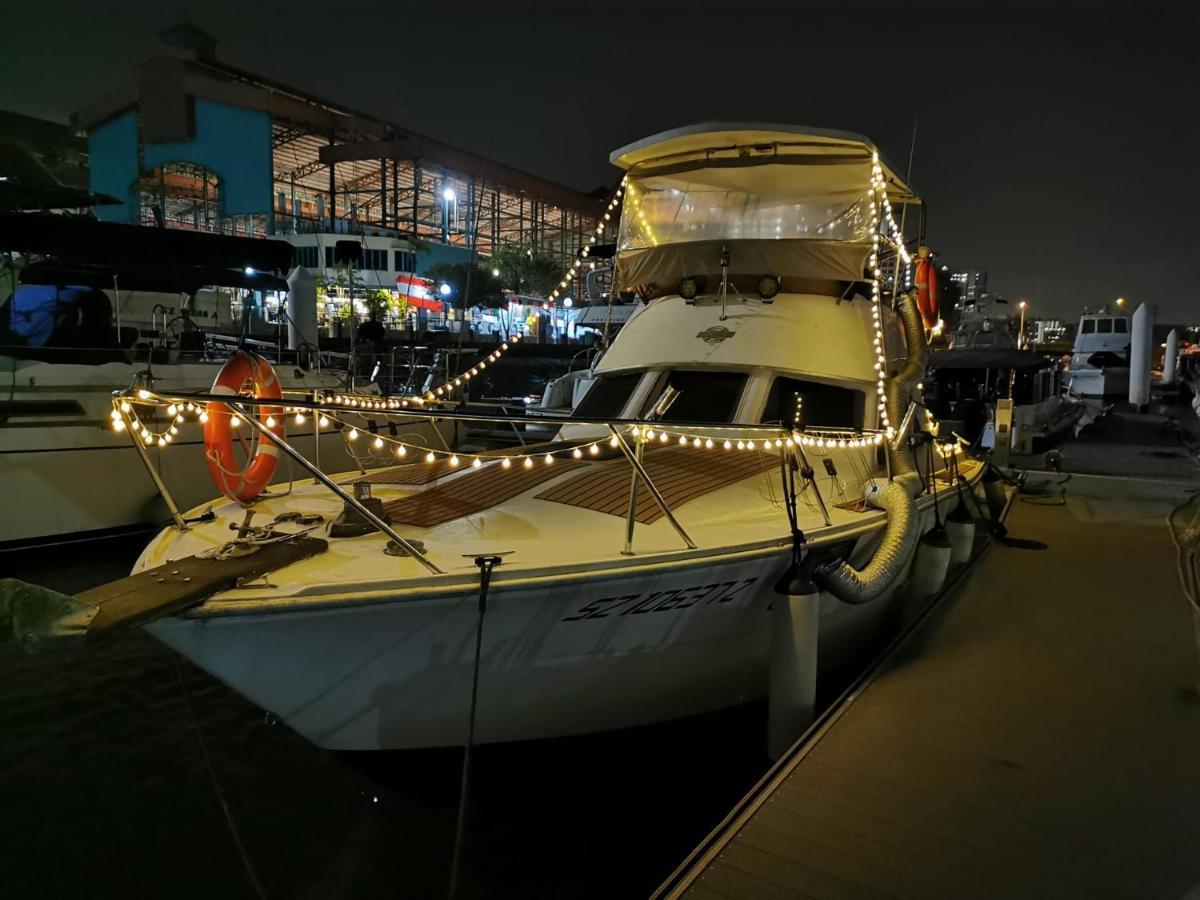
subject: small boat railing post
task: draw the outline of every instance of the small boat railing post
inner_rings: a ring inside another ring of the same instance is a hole
[[[631,477],[627,511],[626,532],[624,547],[622,551],[623,555],[633,555],[632,545],[636,522],[637,500],[637,489],[639,481],[638,468],[631,468]],[[639,431],[639,436],[635,448],[635,454],[638,461],[642,461],[644,450],[644,443]]]
[[[129,414],[123,412],[122,415],[131,440],[150,476],[167,506],[176,527],[180,531],[189,530],[170,492],[149,457],[143,444],[142,438],[135,433],[133,419]]]
[[[637,455],[629,447],[617,428],[611,424],[607,424],[608,429],[617,442],[618,446],[634,468],[638,476],[643,480],[655,501],[676,532],[685,543],[689,549],[697,549],[697,546],[676,519],[668,504],[652,481]]]
[[[387,536],[409,555],[415,559],[432,574],[444,574],[442,570],[430,561],[420,550],[403,538],[389,525],[358,500],[343,490],[341,486],[327,476],[306,459],[288,443],[277,435],[241,404],[233,402],[227,404],[250,423],[254,428],[307,470],[318,480],[370,522],[375,528]]]
[[[801,475],[812,488],[825,524],[827,527],[832,525],[831,519],[828,510],[816,481],[815,472],[810,463],[804,450],[798,434],[793,434],[794,441],[793,445],[797,460],[801,468]]]
[[[323,414],[318,410],[312,410],[312,419],[314,431],[314,464],[320,470],[320,450],[321,428],[321,419]],[[318,478],[314,478],[314,484],[320,483]]]

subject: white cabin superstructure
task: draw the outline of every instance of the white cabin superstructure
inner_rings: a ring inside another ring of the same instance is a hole
[[[902,291],[909,254],[891,205],[917,201],[863,137],[786,126],[704,125],[658,135],[613,154],[626,174],[616,261],[618,289],[638,291],[642,304],[595,367],[595,381],[552,442],[503,451],[451,452],[386,427],[393,415],[425,415],[431,423],[464,417],[439,405],[441,395],[378,401],[323,393],[307,405],[393,467],[338,477],[339,497],[317,484],[251,502],[260,540],[278,540],[300,522],[328,547],[270,573],[270,579],[216,592],[199,605],[149,626],[155,635],[320,745],[341,750],[441,746],[464,741],[474,670],[480,679],[475,741],[521,740],[632,726],[706,711],[761,696],[768,689],[773,619],[783,607],[773,587],[786,574],[819,584],[821,665],[830,665],[886,622],[920,537],[982,474],[953,441],[930,446],[929,420],[910,402],[924,367],[924,334],[912,298]],[[224,499],[213,504],[214,521],[162,532],[145,550],[135,573],[198,554],[227,552],[231,524],[244,520],[246,507]],[[331,524],[369,500],[386,523],[343,538]],[[478,559],[498,555],[478,656],[472,651],[482,612]],[[816,669],[815,646],[801,661]]]
[[[1131,332],[1129,316],[1102,310],[1097,313],[1086,313],[1081,316],[1073,348],[1068,376],[1070,390],[1079,396],[1090,397],[1123,396],[1128,393]]]

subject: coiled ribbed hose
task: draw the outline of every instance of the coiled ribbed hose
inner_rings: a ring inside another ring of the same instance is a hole
[[[907,410],[910,399],[912,386],[924,376],[927,362],[927,349],[923,321],[915,301],[915,291],[899,297],[898,312],[904,327],[906,349],[906,363],[903,369],[893,377],[889,378],[885,387],[885,400],[889,421],[894,428],[898,428]],[[902,476],[914,493],[913,484],[920,481],[905,449],[888,449],[893,476]]]
[[[893,480],[872,497],[872,502],[887,513],[887,523],[881,540],[870,560],[862,570],[857,570],[844,561],[829,562],[814,571],[813,578],[824,589],[843,602],[851,604],[863,604],[875,599],[889,587],[896,583],[915,550],[919,536],[919,516],[914,501],[905,484]]]
[[[905,448],[894,448],[889,445],[888,452],[893,480],[880,490],[876,484],[868,485],[864,499],[885,511],[887,520],[883,536],[871,559],[862,570],[857,570],[844,561],[833,562],[820,567],[813,573],[814,580],[841,601],[850,604],[863,604],[877,598],[889,587],[896,583],[915,550],[920,534],[920,519],[913,498],[921,490],[921,480]],[[893,427],[899,427],[910,401],[911,388],[924,374],[926,366],[926,343],[923,323],[915,301],[915,292],[900,296],[898,309],[904,328],[906,343],[906,362],[903,369],[886,382],[885,401],[889,420]]]

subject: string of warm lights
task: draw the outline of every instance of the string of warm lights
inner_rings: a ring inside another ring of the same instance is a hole
[[[641,198],[634,183],[627,183],[627,179],[622,181],[630,202],[626,208],[635,218],[640,228],[651,246],[658,246],[658,241],[646,215]]]
[[[620,183],[586,245],[581,249],[581,257],[574,260],[571,266],[563,276],[556,288],[552,290],[547,299],[547,305],[553,305],[574,280],[577,276],[582,265],[582,257],[587,257],[591,247],[595,245],[605,230],[620,203],[627,186],[627,178],[622,178]],[[631,191],[633,186],[628,186]]]
[[[596,456],[604,444],[617,449],[620,441],[615,437],[590,440],[552,451],[539,450],[528,453],[502,454],[471,453],[435,448],[402,439],[396,435],[380,433],[378,424],[370,421],[356,424],[328,411],[327,416],[352,444],[364,439],[376,459],[422,460],[428,463],[447,461],[453,467],[469,465],[475,468],[499,460],[505,469],[517,462],[529,468],[539,459],[548,464],[559,458],[582,459],[585,455]],[[635,441],[644,444],[654,443],[709,450],[761,451],[799,446],[834,449],[861,448],[883,443],[884,433],[833,431],[795,431],[770,438],[743,438],[685,432],[648,426],[631,425],[628,432]],[[363,413],[355,410],[351,412],[362,417]]]
[[[883,181],[877,153],[873,153],[873,169],[871,183],[868,193],[871,216],[872,249],[868,264],[872,273],[872,311],[874,330],[874,347],[876,355],[875,367],[877,380],[877,406],[881,424],[890,439],[894,431],[888,415],[885,398],[886,360],[881,310],[882,306],[880,251],[879,205],[874,194],[879,193],[886,199],[886,186]]]
[[[895,220],[886,189],[886,183],[877,152],[873,153],[872,178],[873,185],[877,187],[881,195],[881,200],[885,218],[890,231],[892,240],[901,259],[906,267],[906,274],[913,261],[906,247],[903,234]]]
[[[486,368],[488,363],[496,361],[502,353],[508,350],[511,345],[520,341],[522,336],[518,333],[514,333],[509,339],[502,343],[501,347],[466,371],[450,379],[440,386],[426,393],[423,400],[432,401],[447,395]],[[408,398],[414,400],[418,406],[421,402],[421,397]],[[404,398],[400,398],[401,405],[408,405]]]
[[[147,446],[155,445],[162,447],[172,443],[185,419],[185,413],[199,412],[201,421],[206,421],[207,417],[202,408],[191,402],[182,403],[144,402],[150,399],[149,391],[138,391],[139,405],[148,405],[156,409],[164,407],[167,415],[167,425],[161,431],[153,429],[144,422],[138,413],[135,404],[126,399],[118,401],[114,400],[114,407],[110,414],[113,431],[120,432],[127,429]]]

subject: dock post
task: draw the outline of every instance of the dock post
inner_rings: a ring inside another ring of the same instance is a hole
[[[811,724],[815,716],[820,598],[819,589],[811,579],[798,573],[787,587],[788,593],[776,595],[773,601],[771,621],[768,729],[768,751],[772,759],[780,758]]]
[[[1176,329],[1172,329],[1168,334],[1166,341],[1162,373],[1162,385],[1173,385],[1176,378],[1177,360],[1179,352],[1178,347],[1178,333]]]
[[[1150,380],[1152,337],[1154,318],[1152,309],[1142,302],[1132,316],[1129,367],[1130,371],[1128,401],[1135,411],[1142,412],[1148,407],[1150,398]]]

